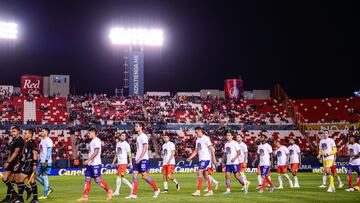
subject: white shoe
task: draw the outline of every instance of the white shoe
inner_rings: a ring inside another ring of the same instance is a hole
[[[200,196],[200,192],[201,191],[197,190],[191,194],[193,195],[191,196]]]
[[[349,188],[344,191],[349,192],[355,191],[354,190],[354,188]]]
[[[202,191],[204,192],[208,192],[208,189],[207,188]]]
[[[137,195],[132,194],[129,196],[124,198],[129,199],[136,199],[137,197]]]
[[[345,185],[341,182],[338,187],[339,188],[343,188],[344,186]]]
[[[290,188],[291,188],[295,187],[293,186],[293,182],[291,181],[289,182]]]
[[[165,190],[161,193],[168,193],[168,190]]]
[[[213,195],[213,191],[209,191],[203,196],[212,196]]]
[[[112,195],[115,196],[119,196],[119,192],[117,190],[115,193],[114,191]]]
[[[226,190],[223,194],[224,195],[226,195],[231,194],[230,190]]]
[[[276,188],[278,189],[284,189],[283,186],[284,185],[280,185],[280,186]]]
[[[296,188],[300,188],[299,184],[296,184],[292,187]]]
[[[335,188],[333,188],[329,187],[327,191],[328,192],[336,192]]]
[[[154,192],[154,194],[153,198],[157,198],[160,192],[160,189],[158,189],[158,190]]]
[[[319,188],[326,188],[326,185],[320,185]]]

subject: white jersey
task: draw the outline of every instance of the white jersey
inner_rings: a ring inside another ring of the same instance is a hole
[[[196,144],[196,148],[198,151],[199,161],[205,161],[210,160],[211,162],[211,152],[209,148],[212,144],[209,137],[205,135],[202,136],[204,137],[198,138],[197,137]]]
[[[238,151],[241,150],[238,142],[237,142],[233,140],[231,141],[226,143],[225,146],[224,153],[226,154],[226,158],[227,160],[226,165],[237,165],[239,164],[239,160],[237,159],[233,162],[231,162],[232,159],[236,157]]]
[[[289,151],[287,147],[283,146],[282,146],[275,151],[275,155],[277,159],[277,166],[286,166],[287,164],[287,156],[289,153]]]
[[[319,147],[321,151],[322,149],[322,154],[329,153],[336,147],[334,140],[330,138],[326,138],[328,139],[321,139],[320,144],[319,142]],[[334,160],[334,155],[330,155],[332,156],[323,157],[323,160]]]
[[[239,163],[247,163],[248,160],[245,160],[245,153],[248,153],[248,149],[246,144],[244,142],[240,142],[242,143],[239,143],[239,145],[241,153],[238,159]]]
[[[130,145],[129,146],[128,142],[124,141],[122,142],[118,142],[116,146],[116,153],[118,161],[118,164],[128,164],[128,153],[131,152]]]
[[[258,147],[257,153],[258,153],[260,157],[260,161],[259,165],[262,166],[270,166],[271,164],[270,156],[272,152],[272,147],[267,143],[263,144],[260,144]]]
[[[53,141],[48,137],[41,139],[39,148],[40,152],[40,162],[43,163],[46,161],[47,152],[48,148],[53,148]],[[51,164],[52,162],[52,154],[50,154],[50,156],[48,160],[48,164]],[[51,151],[50,153],[52,153]]]
[[[98,154],[90,161],[89,161],[88,165],[92,166],[96,165],[100,165],[102,164],[101,159],[101,140],[97,137],[96,137],[92,139],[89,145],[89,156],[90,158],[95,151],[95,149],[99,149]]]
[[[349,144],[348,151],[349,156],[351,156],[356,155],[360,153],[360,145],[357,143],[353,144]],[[349,164],[353,166],[360,166],[360,158],[352,158],[349,160]]]
[[[300,163],[299,160],[299,153],[301,152],[299,146],[295,144],[291,145],[288,148],[290,156],[290,164],[299,163]]]
[[[136,153],[136,159],[137,161],[140,157],[143,150],[145,144],[149,145],[148,144],[148,138],[146,134],[144,133],[140,134],[136,139],[137,150]],[[148,154],[148,150],[147,150],[141,160],[148,160],[149,158]]]
[[[169,142],[163,144],[162,149],[163,161],[163,165],[175,165],[175,160],[174,155],[171,159],[169,163],[168,162],[172,154],[175,150],[175,144],[169,141]]]

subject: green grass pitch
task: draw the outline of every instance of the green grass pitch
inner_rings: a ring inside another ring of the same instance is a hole
[[[249,193],[246,195],[240,191],[240,185],[232,178],[232,194],[225,196],[221,193],[225,191],[224,173],[216,173],[214,176],[221,184],[218,190],[214,192],[214,196],[208,197],[192,197],[191,194],[196,188],[197,175],[193,174],[175,174],[176,179],[181,183],[181,191],[176,191],[174,184],[169,183],[170,192],[167,194],[162,194],[156,199],[152,198],[153,192],[152,188],[143,180],[139,179],[138,199],[134,200],[128,200],[123,197],[129,196],[129,190],[126,185],[122,185],[120,195],[113,198],[110,202],[157,202],[175,203],[179,202],[183,203],[200,202],[204,202],[208,203],[213,202],[289,202],[293,203],[302,202],[344,202],[348,203],[353,202],[360,202],[360,192],[346,192],[345,188],[341,189],[337,189],[336,193],[327,193],[326,189],[318,188],[321,183],[321,174],[301,173],[299,175],[300,188],[296,189],[290,189],[284,177],[285,190],[277,190],[272,193],[268,191],[260,195],[256,189],[257,183],[256,174],[248,172],[247,177],[251,182]],[[59,176],[50,178],[51,185],[55,191],[48,199],[41,202],[57,203],[74,202],[82,195],[84,182],[84,177],[78,176]],[[106,194],[99,186],[92,182],[92,187],[89,196],[89,202],[106,202]],[[111,175],[106,175],[102,177],[109,185],[111,189],[115,189],[115,176]],[[162,191],[162,176],[159,174],[150,174]],[[276,185],[278,184],[276,172],[271,174],[273,183]],[[0,195],[5,196],[5,185],[0,184]],[[346,175],[340,175],[346,187],[347,186]],[[39,193],[42,194],[43,188],[39,185]],[[128,180],[131,180],[131,176],[127,175]],[[205,185],[203,182],[203,189],[205,189]],[[338,185],[337,180],[334,184]],[[201,195],[205,194],[203,191]]]

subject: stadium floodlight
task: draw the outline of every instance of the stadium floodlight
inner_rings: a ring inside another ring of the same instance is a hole
[[[354,91],[354,95],[358,97],[360,97],[360,90],[358,91]]]
[[[119,45],[129,45],[150,46],[162,46],[164,38],[163,35],[163,31],[159,29],[154,29],[136,28],[132,28],[114,27],[116,28],[111,28],[110,32],[109,37],[112,43],[112,44]]]
[[[8,22],[0,21],[0,39],[13,40],[17,39],[18,31],[18,26],[17,24],[12,22]]]

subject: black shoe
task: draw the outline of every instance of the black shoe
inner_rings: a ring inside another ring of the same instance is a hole
[[[39,203],[38,199],[32,199],[30,203]]]
[[[25,188],[27,195],[27,196],[26,200],[29,200],[32,194],[32,192],[31,188],[27,187],[26,186],[26,190]]]
[[[19,199],[15,201],[12,202],[17,203],[24,203],[24,201],[23,200],[19,200]]]
[[[180,184],[178,183],[177,182],[176,187],[177,191],[181,190],[180,189]]]
[[[13,202],[17,200],[18,198],[18,194],[15,192],[13,192],[11,196],[10,201]]]
[[[2,202],[8,202],[6,203],[10,202],[10,198],[6,198],[8,197],[5,198],[0,201],[0,202],[4,203]]]
[[[50,196],[51,192],[52,194],[54,190],[52,190],[54,189],[50,187],[48,192],[47,195],[48,196]]]

